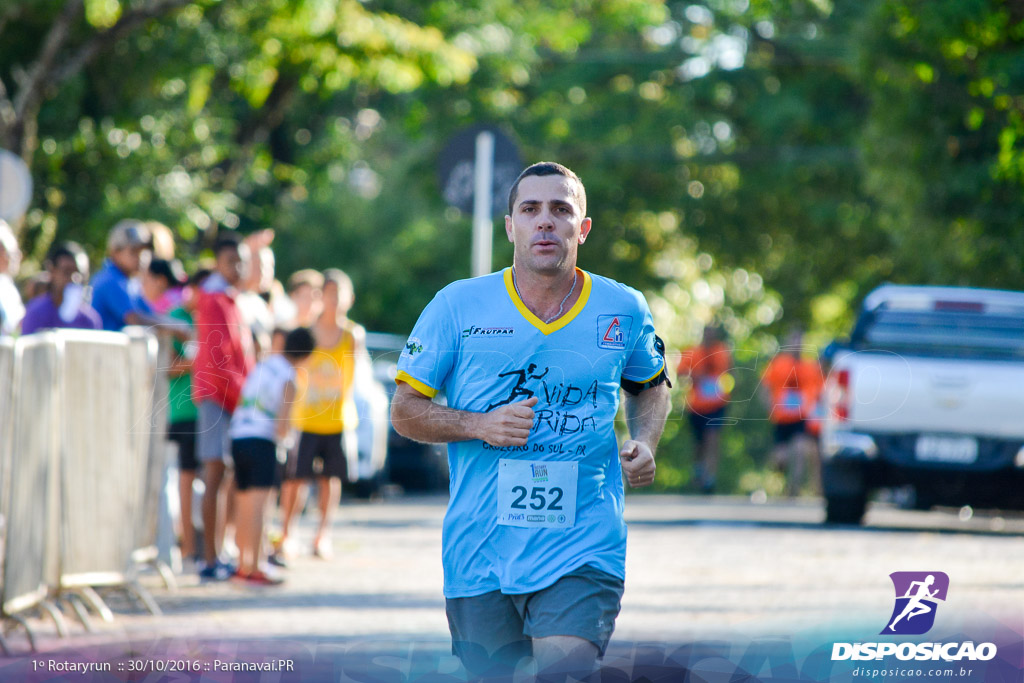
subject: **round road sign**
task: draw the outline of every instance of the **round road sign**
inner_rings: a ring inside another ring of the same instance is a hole
[[[494,134],[493,195],[492,215],[506,214],[508,193],[523,167],[515,143],[494,125],[480,124],[465,129],[454,135],[441,153],[439,160],[439,174],[442,194],[447,203],[468,213],[473,211],[474,183],[474,166],[476,150],[476,137],[480,132],[488,131]]]

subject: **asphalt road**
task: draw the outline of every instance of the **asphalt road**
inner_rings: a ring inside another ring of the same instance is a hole
[[[878,635],[893,607],[893,588],[888,576],[893,571],[942,571],[950,576],[950,591],[942,616],[961,624],[993,620],[1024,634],[1024,516],[963,515],[959,511],[909,512],[878,505],[871,507],[864,527],[824,527],[821,502],[808,500],[754,503],[742,498],[630,495],[627,499],[629,534],[626,592],[613,643],[684,643],[722,637],[733,640],[778,635],[794,637],[828,631],[857,631]],[[441,592],[440,535],[445,499],[438,497],[343,504],[335,526],[335,557],[327,561],[303,555],[292,563],[286,584],[273,588],[251,588],[228,583],[200,585],[194,576],[181,576],[175,593],[165,590],[154,575],[143,577],[165,614],[151,617],[118,592],[106,596],[117,616],[111,624],[96,621],[93,634],[72,621],[70,639],[57,639],[50,622],[33,618],[43,653],[158,640],[188,643],[224,639],[282,643],[301,648],[303,643],[366,643],[382,648],[416,645],[443,654],[449,642]],[[299,537],[308,542],[313,520],[304,519]],[[7,640],[24,652],[25,640],[14,632]]]

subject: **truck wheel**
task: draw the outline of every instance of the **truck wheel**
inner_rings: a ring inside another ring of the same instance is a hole
[[[832,461],[824,464],[822,471],[822,487],[826,503],[826,524],[860,524],[866,508],[868,491],[866,471],[863,463],[849,460]]]
[[[826,498],[826,524],[848,524],[857,525],[861,523],[866,507],[866,494],[858,495],[830,496]]]

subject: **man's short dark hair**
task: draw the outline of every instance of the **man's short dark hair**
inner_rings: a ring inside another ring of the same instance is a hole
[[[45,261],[50,266],[55,266],[60,257],[68,257],[74,260],[81,269],[84,263],[85,270],[88,270],[88,258],[83,248],[77,242],[71,241],[65,241],[52,246],[47,255]]]
[[[214,258],[219,257],[221,252],[229,249],[234,250],[238,250],[243,242],[242,238],[238,233],[230,231],[219,232],[213,247]]]
[[[284,348],[283,353],[285,357],[296,361],[300,361],[312,354],[316,344],[312,331],[306,327],[298,327],[288,332],[285,338]]]
[[[581,180],[572,170],[561,164],[554,162],[538,162],[526,168],[517,178],[510,189],[508,201],[508,213],[512,215],[518,192],[519,185],[523,178],[530,176],[540,176],[559,175],[569,179],[572,192],[582,216],[586,216],[586,196],[585,189]]]

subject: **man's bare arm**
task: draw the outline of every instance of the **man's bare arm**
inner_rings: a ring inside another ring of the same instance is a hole
[[[494,446],[525,446],[534,422],[534,406],[539,401],[536,397],[521,402],[505,405],[487,413],[478,413],[453,409],[434,403],[430,398],[406,383],[400,382],[391,403],[391,419],[395,429],[401,435],[419,442],[434,443],[444,443],[480,439]]]
[[[620,460],[629,484],[634,487],[646,486],[653,483],[656,470],[654,456],[670,408],[669,391],[665,383],[643,391],[635,396],[626,393],[624,403],[626,421],[630,434],[630,439],[624,442],[620,450]]]

